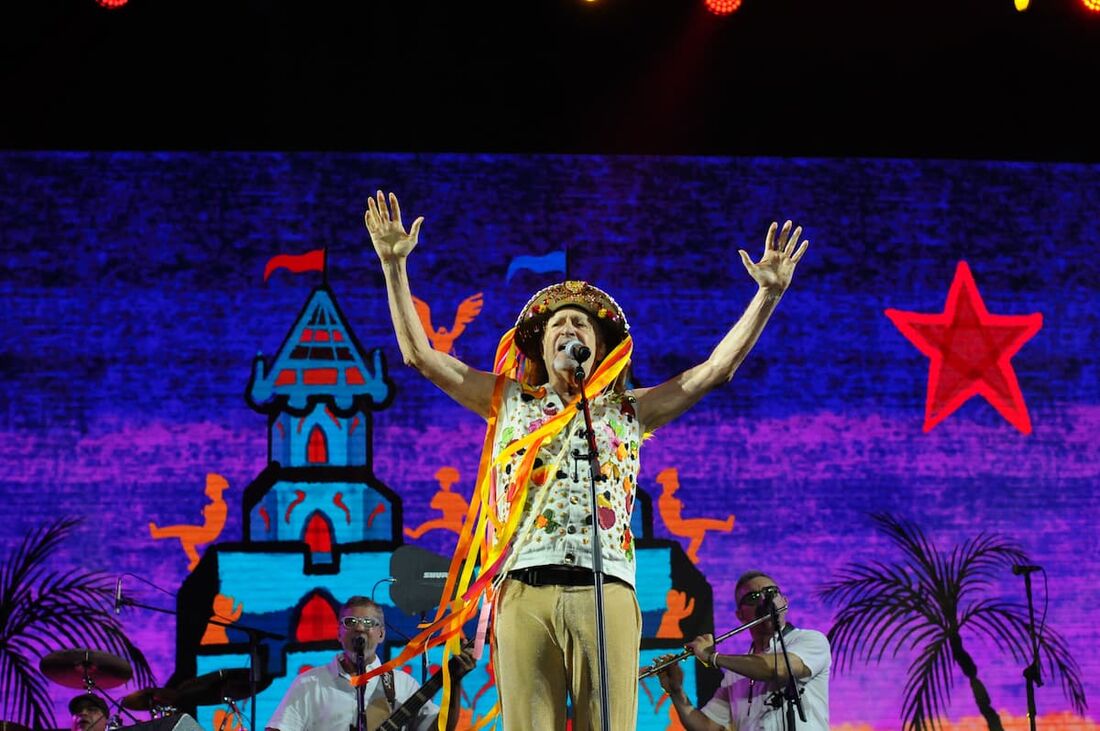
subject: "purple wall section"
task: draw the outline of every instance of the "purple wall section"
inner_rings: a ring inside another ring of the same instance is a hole
[[[812,246],[776,316],[734,381],[647,442],[641,484],[657,499],[659,471],[678,469],[685,516],[736,517],[734,531],[705,538],[698,565],[714,588],[715,623],[733,627],[732,579],[747,567],[769,568],[792,597],[792,620],[826,630],[833,615],[814,593],[847,562],[892,554],[866,514],[885,510],[919,524],[944,549],[989,529],[1016,539],[1049,574],[1049,623],[1064,633],[1082,668],[1090,700],[1100,699],[1094,613],[1098,601],[1100,408],[1095,214],[1100,208],[1100,167],[1075,165],[910,161],[333,154],[1,153],[0,158],[0,287],[5,307],[0,363],[4,394],[0,431],[0,490],[6,510],[0,555],[6,555],[27,531],[58,515],[81,515],[87,520],[55,564],[133,573],[174,593],[188,572],[178,541],[152,541],[146,524],[198,523],[207,471],[226,476],[229,519],[219,541],[241,540],[241,491],[266,465],[265,421],[243,402],[255,352],[275,353],[317,278],[280,272],[261,282],[269,256],[328,246],[330,284],[364,348],[383,348],[396,391],[392,406],[374,415],[373,466],[378,477],[403,497],[406,527],[439,515],[429,505],[441,465],[459,469],[458,491],[470,495],[482,433],[480,422],[401,365],[388,318],[381,278],[361,217],[366,196],[378,187],[399,192],[407,219],[426,216],[420,244],[409,263],[414,289],[443,325],[466,296],[483,291],[485,308],[455,344],[459,356],[483,369],[529,293],[561,275],[522,272],[506,281],[507,264],[516,256],[566,249],[570,276],[595,282],[615,295],[634,327],[637,375],[649,385],[703,359],[753,294],[736,248],[758,254],[770,220],[789,217],[804,225]],[[977,397],[927,434],[922,431],[929,361],[884,317],[885,308],[940,313],[958,261],[968,261],[988,309],[995,314],[1043,313],[1043,328],[1011,359],[1034,427],[1024,436]],[[896,728],[907,656],[833,676],[833,722]],[[996,707],[1019,717],[1025,711],[1019,666],[993,646],[975,641],[973,652]],[[174,622],[129,610],[124,623],[165,681],[174,667]],[[976,716],[972,696],[959,675],[951,717]],[[453,548],[453,534],[433,530],[416,543],[445,554]],[[1054,684],[1038,695],[1043,713],[1069,710]],[[1022,602],[1022,581],[1008,574],[991,591]],[[172,606],[173,600],[128,578],[139,598]],[[656,536],[671,536],[656,516]]]

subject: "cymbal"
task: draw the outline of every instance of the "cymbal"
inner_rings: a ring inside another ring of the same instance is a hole
[[[122,698],[121,705],[125,709],[137,711],[150,711],[157,707],[174,706],[179,702],[179,692],[168,688],[146,688],[129,694]]]
[[[183,682],[177,687],[178,699],[181,705],[217,705],[222,703],[228,698],[235,701],[250,697],[249,668],[233,668],[214,671]],[[269,686],[274,678],[268,675],[262,675],[255,689],[259,692]]]
[[[125,683],[132,677],[132,668],[126,660],[110,653],[94,650],[79,648],[78,649],[55,651],[41,658],[39,665],[41,672],[50,680],[66,687],[82,689],[86,688],[85,677],[94,682],[95,687],[102,689],[109,689]]]

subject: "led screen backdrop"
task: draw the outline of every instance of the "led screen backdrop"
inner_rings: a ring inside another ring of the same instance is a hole
[[[1040,611],[1077,660],[1089,701],[1097,702],[1098,505],[1097,240],[1093,223],[1100,206],[1100,167],[1078,165],[926,161],[348,154],[4,153],[0,158],[4,406],[0,486],[5,508],[0,555],[11,556],[24,536],[64,516],[83,520],[47,564],[61,571],[83,566],[121,576],[128,598],[185,613],[182,619],[131,606],[119,617],[162,683],[247,662],[243,632],[206,626],[211,613],[289,635],[263,648],[266,670],[278,676],[257,705],[261,725],[296,671],[331,657],[332,606],[352,593],[374,594],[390,608],[390,555],[403,542],[449,556],[474,478],[484,425],[403,365],[389,323],[382,279],[361,218],[366,196],[379,187],[399,193],[406,220],[427,219],[408,269],[437,346],[482,369],[532,291],[566,277],[591,281],[615,295],[633,327],[637,382],[652,385],[702,360],[741,313],[755,290],[736,249],[759,256],[768,223],[792,217],[812,246],[758,345],[731,382],[644,444],[635,523],[646,654],[682,643],[684,634],[734,627],[733,580],[746,568],[769,570],[791,597],[793,622],[827,631],[838,609],[818,594],[849,562],[902,559],[870,516],[883,512],[918,526],[945,553],[986,531],[1016,542],[1048,575],[1034,574]],[[832,673],[833,727],[895,729],[914,652]],[[981,679],[1005,722],[1019,728],[1026,708],[1020,661],[981,633],[964,635]],[[954,666],[954,693],[946,720],[983,729],[967,678]],[[640,728],[669,728],[669,705],[651,680],[642,692]],[[1047,724],[1075,717],[1056,680],[1048,678],[1037,699]],[[979,596],[1023,603],[1023,580],[1004,567]],[[466,706],[475,717],[491,706],[483,672],[466,682]],[[324,247],[328,273],[294,272],[291,258]],[[70,690],[51,684],[59,726]],[[418,620],[393,608],[388,617],[407,634]],[[715,680],[686,667],[703,693]],[[205,708],[198,719],[209,727],[220,709]],[[722,649],[744,651],[739,637]]]

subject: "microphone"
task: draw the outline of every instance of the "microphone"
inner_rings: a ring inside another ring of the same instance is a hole
[[[1043,570],[1041,566],[1035,565],[1012,565],[1012,573],[1017,576],[1024,575]]]
[[[118,614],[119,616],[122,605],[122,576],[119,577],[116,583],[116,587],[114,597],[114,610],[117,616]]]
[[[575,339],[567,342],[562,350],[578,364],[583,364],[591,356],[591,350],[579,340]]]
[[[353,644],[356,654],[357,670],[359,674],[365,673],[365,661],[364,654],[366,641],[365,637],[361,635],[357,635],[353,640]]]

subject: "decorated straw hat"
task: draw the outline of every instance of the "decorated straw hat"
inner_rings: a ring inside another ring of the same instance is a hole
[[[520,313],[515,326],[515,343],[528,358],[541,360],[542,337],[546,323],[554,312],[564,307],[578,307],[591,315],[603,331],[606,347],[610,349],[622,341],[629,330],[629,325],[619,305],[604,291],[584,281],[570,280],[543,288],[529,300]]]

